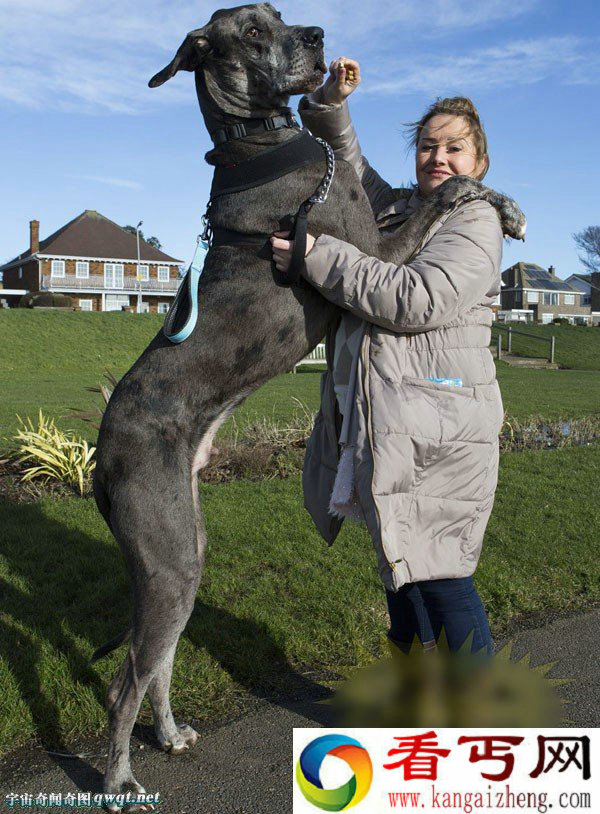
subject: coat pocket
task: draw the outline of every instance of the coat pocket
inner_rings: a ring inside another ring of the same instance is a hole
[[[406,492],[443,499],[478,502],[484,498],[489,490],[489,468],[493,465],[498,431],[497,385],[452,386],[404,376],[400,382],[389,380],[382,382],[381,412],[374,420],[378,464],[376,490],[380,494]]]

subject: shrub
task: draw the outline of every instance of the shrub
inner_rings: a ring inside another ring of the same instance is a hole
[[[560,318],[554,318],[552,321],[553,324],[566,324],[566,325],[570,324],[569,320],[568,319],[563,317],[562,318],[558,317]]]
[[[48,292],[39,292],[41,293],[25,294],[19,301],[18,306],[31,308],[38,307],[54,307],[73,308],[73,299],[67,295]]]
[[[44,417],[40,408],[37,430],[29,417],[25,423],[17,414],[17,418],[22,427],[12,439],[18,442],[17,459],[18,463],[31,462],[36,464],[25,469],[21,481],[42,478],[44,483],[54,480],[73,486],[77,486],[81,495],[89,488],[95,464],[93,457],[96,447],[90,447],[86,441],[79,438],[72,432],[63,432],[56,427],[54,420]]]

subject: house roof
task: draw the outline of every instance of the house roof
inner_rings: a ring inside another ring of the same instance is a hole
[[[136,234],[128,231],[95,210],[86,210],[39,243],[39,253],[77,257],[88,257],[111,258],[127,260],[137,260],[137,243]],[[147,261],[183,262],[150,245],[140,237],[140,259]],[[31,256],[30,248],[1,266],[0,270],[17,262],[25,260]]]
[[[514,283],[514,287],[521,288],[554,291],[571,291],[580,293],[576,287],[564,280],[558,278],[550,274],[548,270],[536,264],[532,263],[519,262],[507,269],[502,274],[502,278],[508,283],[509,272],[514,269],[515,274]]]

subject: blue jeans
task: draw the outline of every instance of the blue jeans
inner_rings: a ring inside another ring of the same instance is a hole
[[[431,580],[405,584],[398,592],[385,591],[391,623],[389,637],[404,650],[410,646],[416,633],[421,643],[438,640],[443,625],[451,652],[457,651],[465,641],[470,632],[474,630],[471,648],[472,653],[485,649],[488,656],[493,656],[493,643],[484,607],[473,583],[472,576],[463,578]]]

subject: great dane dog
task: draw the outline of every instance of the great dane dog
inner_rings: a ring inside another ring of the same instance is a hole
[[[215,432],[241,401],[270,378],[287,371],[315,347],[339,312],[309,286],[280,285],[269,253],[242,246],[223,245],[209,250],[200,282],[200,315],[193,333],[182,344],[172,344],[160,331],[113,391],[100,427],[93,487],[97,505],[122,549],[132,584],[133,614],[130,629],[97,651],[98,658],[126,640],[130,649],[109,688],[107,698],[110,743],[104,785],[106,795],[142,790],[131,772],[128,742],[143,696],[149,694],[158,741],[169,754],[179,754],[194,744],[198,734],[188,725],[176,725],[170,706],[169,688],[176,645],[191,613],[201,575],[206,538],[198,494],[197,473],[208,461]],[[171,63],[149,81],[153,88],[182,70],[194,72],[200,107],[209,129],[260,117],[274,117],[286,109],[289,96],[314,91],[324,78],[323,31],[319,28],[285,24],[269,2],[216,11],[207,25],[188,34]],[[468,178],[450,178],[392,238],[379,234],[369,203],[352,166],[339,160],[328,199],[310,212],[310,232],[327,233],[352,242],[369,255],[404,263],[431,222],[455,200],[467,195],[488,199],[500,212],[505,233],[521,238],[525,221],[514,203]],[[323,177],[325,163],[322,159],[264,185],[218,198],[210,213],[214,227],[264,235],[290,226],[300,203],[312,194]],[[236,164],[298,134],[297,129],[281,128],[224,142],[205,156],[214,166]]]

